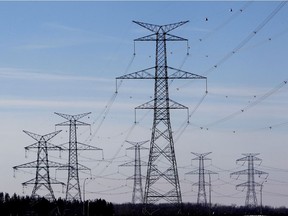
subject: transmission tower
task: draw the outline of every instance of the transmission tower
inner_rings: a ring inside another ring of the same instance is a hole
[[[247,182],[237,185],[236,184],[236,189],[239,187],[247,187],[247,191],[245,203],[245,206],[250,207],[256,207],[257,205],[257,198],[255,188],[257,186],[262,188],[262,184],[255,182],[255,174],[259,176],[263,175],[267,175],[266,177],[267,179],[268,173],[258,170],[257,171],[254,167],[254,162],[257,161],[261,161],[263,160],[255,156],[259,155],[260,154],[258,153],[247,153],[242,155],[246,156],[235,161],[238,162],[244,162],[248,161],[248,169],[235,172],[234,172],[229,175],[247,175]]]
[[[78,171],[81,170],[90,170],[90,169],[78,163],[78,150],[102,150],[102,149],[85,144],[81,143],[77,141],[77,126],[90,126],[90,124],[85,123],[78,120],[90,114],[90,111],[89,113],[85,113],[76,115],[70,115],[66,114],[56,113],[55,114],[60,116],[68,120],[62,123],[56,124],[56,126],[69,126],[69,138],[68,149],[63,149],[69,151],[69,158],[68,165],[64,168],[69,170],[68,171],[68,177],[66,191],[66,200],[76,200],[81,201],[81,193],[79,179],[79,175]]]
[[[141,162],[140,151],[142,149],[149,149],[145,147],[143,147],[141,146],[149,141],[137,142],[125,141],[134,146],[127,148],[127,150],[134,150],[135,154],[135,156],[134,161],[129,162],[119,165],[122,166],[134,166],[134,174],[133,176],[128,178],[128,179],[132,179],[134,182],[132,198],[132,203],[134,204],[139,203],[143,203],[144,199],[143,197],[142,180],[143,177],[141,173],[141,166],[147,166],[147,163],[142,161]]]
[[[207,155],[211,153],[211,152],[202,154],[191,152],[193,154],[197,156],[198,157],[191,159],[194,160],[199,160],[199,168],[196,170],[186,173],[187,174],[197,174],[198,176],[198,183],[193,184],[196,185],[198,185],[198,189],[197,204],[205,205],[206,207],[207,203],[206,193],[205,186],[208,185],[209,187],[209,192],[210,190],[209,197],[209,202],[211,205],[211,184],[210,175],[213,174],[219,174],[215,172],[205,169],[204,162],[204,160],[211,160],[210,158],[206,158]],[[205,174],[208,174],[209,176],[209,182],[208,184],[205,180]]]
[[[37,149],[37,160],[35,161],[16,166],[13,167],[14,170],[25,168],[36,168],[36,177],[21,184],[24,186],[30,185],[34,185],[31,196],[34,198],[40,197],[38,191],[43,188],[47,189],[49,194],[42,196],[50,200],[56,200],[52,189],[51,184],[60,184],[65,185],[65,184],[54,179],[50,179],[49,168],[58,168],[63,166],[62,164],[50,161],[49,162],[48,155],[48,150],[61,150],[61,147],[52,144],[47,142],[57,135],[60,131],[53,132],[45,135],[40,135],[32,133],[27,131],[22,131],[25,133],[37,141],[37,142],[24,148],[26,149],[24,150]]]
[[[166,41],[186,41],[188,40],[168,33],[188,22],[186,21],[164,25],[157,25],[134,21],[133,22],[143,27],[152,32],[152,34],[133,40],[136,41],[156,41],[156,59],[155,66],[147,69],[121,76],[115,79],[148,79],[155,80],[154,89],[154,99],[135,108],[138,109],[153,109],[154,113],[152,132],[150,143],[150,149],[144,196],[144,204],[152,204],[163,200],[167,202],[179,204],[182,203],[182,200],[178,175],[171,124],[170,121],[170,109],[188,109],[188,108],[174,101],[169,98],[169,90],[168,79],[206,79],[206,77],[201,76],[187,72],[167,66]],[[168,74],[168,69],[173,72]],[[154,74],[149,72],[154,70]]]

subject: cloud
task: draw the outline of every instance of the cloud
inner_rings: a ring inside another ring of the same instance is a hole
[[[131,41],[121,38],[117,36],[113,36],[104,34],[100,34],[95,32],[58,23],[47,22],[42,25],[45,29],[45,33],[39,32],[39,36],[31,41],[26,42],[26,44],[18,45],[15,49],[34,50],[49,49],[53,49],[78,46],[82,46],[84,45],[104,43],[131,44]]]
[[[72,108],[81,108],[85,107],[94,108],[94,109],[98,107],[100,108],[104,107],[105,104],[100,102],[90,101],[78,101],[78,99],[76,104],[75,101],[52,100],[29,99],[1,99],[0,102],[0,106],[1,108],[10,107],[8,108],[15,107],[22,108],[20,109],[27,108],[67,108],[65,107]]]
[[[44,73],[46,72],[37,71],[29,69],[13,68],[0,68],[0,76],[1,78],[14,79],[37,80],[43,80],[66,81],[74,81],[72,80],[79,81],[86,81],[107,82],[111,82],[112,80],[108,78],[103,78],[87,76],[78,76],[66,74]]]
[[[87,33],[88,31],[82,29],[69,26],[57,23],[47,22],[48,23],[44,23],[43,25],[53,29],[61,30],[71,32],[76,32],[85,33],[85,32]]]

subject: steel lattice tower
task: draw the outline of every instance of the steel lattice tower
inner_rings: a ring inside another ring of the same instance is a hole
[[[255,188],[257,186],[262,187],[262,185],[256,182],[255,181],[255,174],[260,176],[261,175],[267,175],[268,177],[268,173],[258,170],[257,171],[254,167],[254,162],[257,161],[261,161],[263,160],[255,156],[259,155],[260,154],[258,153],[249,153],[245,154],[241,154],[245,156],[245,157],[236,160],[236,162],[244,162],[248,161],[248,169],[235,172],[234,172],[229,175],[247,175],[248,180],[244,183],[237,185],[236,184],[236,188],[241,187],[247,187],[247,192],[246,196],[245,205],[248,207],[256,207],[257,205],[257,198]]]
[[[170,109],[186,109],[188,108],[174,101],[169,98],[169,90],[168,79],[206,79],[206,77],[201,76],[180,70],[167,66],[166,41],[186,41],[188,40],[168,33],[188,22],[186,21],[164,25],[157,25],[134,21],[133,22],[143,27],[152,32],[150,35],[135,39],[135,41],[156,41],[156,59],[155,66],[150,68],[129,74],[116,78],[116,79],[150,79],[155,81],[154,90],[154,99],[135,108],[138,109],[153,109],[154,113],[152,132],[150,143],[150,149],[144,196],[144,204],[152,204],[163,200],[170,203],[181,204],[182,200],[178,175],[171,124],[170,121]],[[154,70],[154,74],[149,72],[150,70]],[[173,72],[169,75],[168,70]]]
[[[128,179],[132,179],[134,181],[132,197],[132,202],[133,204],[138,203],[143,203],[144,201],[143,193],[142,180],[143,177],[141,173],[141,166],[147,166],[147,163],[142,161],[141,162],[140,151],[142,149],[149,149],[141,146],[149,141],[138,142],[134,142],[126,141],[129,143],[134,146],[127,148],[127,150],[134,150],[135,156],[133,161],[122,164],[119,166],[134,166],[134,174],[133,176],[128,178]]]
[[[81,143],[77,141],[77,126],[90,126],[90,124],[85,123],[78,120],[90,114],[90,111],[89,113],[85,113],[76,115],[70,115],[66,114],[56,113],[55,114],[60,116],[68,120],[62,123],[56,124],[56,126],[69,126],[69,145],[67,150],[69,150],[69,156],[68,165],[64,168],[69,170],[68,171],[68,176],[66,192],[66,200],[76,200],[81,201],[81,193],[79,179],[79,170],[90,170],[90,169],[78,163],[78,150],[103,150],[86,144]]]
[[[40,197],[41,196],[37,193],[39,189],[45,188],[48,190],[48,194],[43,197],[54,201],[55,199],[54,193],[52,189],[51,184],[60,184],[64,185],[64,183],[58,181],[50,178],[49,168],[58,168],[63,166],[62,164],[50,161],[49,162],[48,155],[48,150],[61,150],[61,147],[52,144],[47,142],[57,135],[60,131],[53,132],[45,135],[40,135],[32,133],[27,131],[22,131],[25,133],[37,141],[37,142],[24,148],[26,149],[24,150],[37,149],[37,160],[35,161],[13,167],[14,171],[20,168],[36,168],[36,177],[21,184],[24,186],[32,184],[34,185],[31,196],[34,198]]]
[[[199,160],[199,166],[198,170],[196,170],[186,173],[187,174],[198,174],[198,183],[193,184],[196,185],[198,185],[198,189],[197,204],[205,205],[206,207],[207,203],[206,192],[205,187],[207,184],[210,188],[211,186],[211,182],[207,183],[205,180],[205,174],[211,175],[212,174],[219,174],[215,172],[205,169],[204,162],[204,160],[211,160],[210,158],[206,158],[207,155],[211,153],[211,152],[202,154],[191,152],[193,154],[197,156],[198,157],[191,159],[194,160]]]

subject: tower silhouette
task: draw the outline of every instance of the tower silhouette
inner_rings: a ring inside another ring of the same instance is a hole
[[[236,160],[236,164],[238,162],[244,162],[248,161],[248,169],[235,172],[234,172],[229,175],[247,175],[247,182],[245,182],[241,184],[236,185],[236,188],[241,187],[247,187],[247,190],[245,204],[248,207],[256,207],[257,205],[257,198],[256,194],[255,187],[262,187],[262,184],[255,182],[255,174],[259,176],[263,175],[267,175],[266,177],[267,179],[268,173],[258,170],[254,168],[254,162],[257,161],[261,161],[263,160],[255,156],[259,155],[259,153],[247,153],[242,155],[246,156],[244,157]]]
[[[206,158],[207,155],[211,153],[212,152],[201,154],[192,152],[190,152],[198,157],[195,158],[191,160],[199,160],[199,168],[196,170],[186,173],[187,174],[198,174],[198,182],[193,185],[198,185],[198,189],[197,204],[207,205],[207,200],[205,187],[207,184],[210,188],[211,190],[211,182],[207,183],[205,180],[205,175],[217,174],[216,172],[205,169],[204,162],[204,160],[211,160],[210,158]]]
[[[48,150],[61,150],[61,148],[52,144],[48,142],[50,140],[58,134],[62,130],[54,132],[44,135],[40,135],[26,131],[22,131],[25,133],[37,141],[37,142],[24,148],[26,149],[24,150],[37,149],[37,160],[35,161],[16,166],[13,167],[14,170],[26,168],[36,168],[36,176],[32,179],[21,184],[24,186],[32,184],[34,185],[31,197],[36,198],[41,197],[38,191],[43,188],[49,191],[47,194],[42,196],[44,197],[50,200],[55,200],[54,193],[52,189],[51,184],[60,184],[64,185],[64,183],[58,181],[50,178],[49,168],[58,168],[64,165],[59,163],[49,161],[48,154]]]
[[[152,32],[152,34],[133,40],[136,41],[156,41],[156,59],[155,66],[150,68],[118,77],[115,79],[149,79],[155,81],[154,88],[154,98],[150,101],[139,106],[135,109],[152,109],[154,112],[152,131],[150,143],[150,148],[144,196],[144,204],[151,204],[162,201],[179,204],[182,203],[181,193],[178,175],[172,131],[170,120],[170,109],[186,109],[188,108],[174,101],[169,98],[169,90],[168,79],[206,79],[206,77],[201,76],[187,72],[167,66],[167,62],[166,41],[187,41],[187,39],[170,34],[170,32],[188,22],[186,21],[164,25],[158,25],[134,21],[133,22]],[[148,71],[154,70],[154,75]],[[168,69],[172,71],[172,73],[168,73]]]
[[[64,149],[69,151],[69,159],[68,164],[67,166],[63,168],[63,167],[60,169],[68,169],[68,175],[66,191],[66,200],[71,200],[69,201],[76,200],[81,201],[81,192],[79,180],[79,170],[90,170],[90,169],[78,163],[78,150],[102,150],[102,149],[85,144],[81,143],[77,141],[77,126],[89,126],[89,124],[80,121],[78,120],[90,114],[90,111],[89,113],[85,113],[76,115],[70,115],[66,114],[56,113],[55,114],[60,116],[68,120],[62,123],[56,124],[56,126],[69,126],[69,139],[68,148]]]
[[[145,165],[146,167],[147,163],[142,161],[141,162],[140,150],[143,149],[149,149],[145,147],[143,147],[141,146],[149,141],[136,142],[126,141],[132,145],[134,146],[127,148],[127,150],[134,150],[134,152],[135,156],[133,161],[122,164],[119,166],[133,166],[134,168],[134,175],[128,178],[134,181],[132,197],[132,202],[133,204],[138,203],[143,203],[144,199],[143,194],[142,181],[143,177],[141,173],[141,166]]]

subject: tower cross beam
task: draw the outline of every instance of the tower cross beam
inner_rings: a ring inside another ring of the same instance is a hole
[[[159,25],[147,23],[136,21],[132,21],[135,23],[155,33],[159,33],[161,31],[162,31],[161,33],[167,33],[189,22],[190,21],[183,21],[175,23],[163,25]]]
[[[90,112],[84,113],[82,114],[72,115],[60,113],[55,112],[55,114],[60,116],[68,120],[69,121],[77,121],[82,118],[92,113]]]

